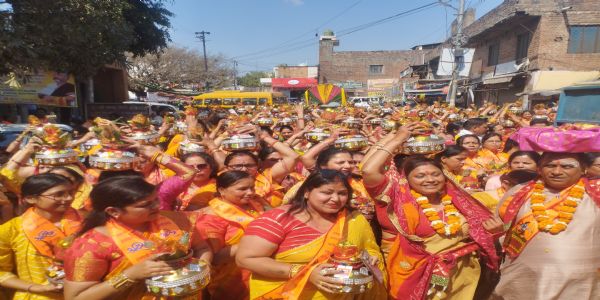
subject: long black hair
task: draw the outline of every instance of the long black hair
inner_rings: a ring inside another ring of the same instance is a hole
[[[443,151],[435,155],[434,160],[439,163],[441,163],[442,158],[449,158],[460,154],[464,152],[465,154],[468,150],[459,145],[451,145],[447,147]]]
[[[519,148],[519,144],[515,140],[508,138],[510,139],[507,139],[504,146],[502,150],[502,152],[507,153],[513,149],[514,148],[520,149]]]
[[[261,161],[265,161],[268,157],[270,154],[278,152],[273,148],[267,145],[263,145],[258,153],[258,157],[260,160]]]
[[[50,173],[42,173],[44,174],[34,175],[29,177],[25,180],[21,186],[21,195],[23,198],[42,195],[46,191],[57,186],[66,184],[69,185],[73,183],[71,180],[64,176],[58,174]]]
[[[139,176],[119,176],[106,179],[95,185],[90,194],[92,210],[86,218],[83,227],[78,234],[78,236],[96,227],[106,224],[108,217],[105,209],[109,207],[123,208],[132,204],[143,198],[150,196],[155,191],[156,187],[145,181],[143,177]]]
[[[69,167],[63,166],[57,166],[55,167],[54,167],[48,172],[51,173],[54,171],[63,171],[69,174],[69,175],[75,179],[75,182],[72,183],[79,185],[84,181],[84,178],[80,173]],[[57,173],[52,173],[55,174]]]
[[[314,189],[322,186],[328,184],[340,182],[342,183],[348,192],[348,200],[345,207],[350,210],[350,200],[352,197],[352,188],[348,181],[348,177],[339,171],[326,169],[321,170],[317,170],[310,174],[304,181],[290,202],[290,206],[287,212],[288,214],[293,215],[305,211],[308,206],[307,199],[304,197],[306,193]]]
[[[347,150],[341,149],[342,148],[329,147],[318,154],[316,161],[316,168],[319,169],[323,169],[328,163],[332,158],[334,155],[342,153],[346,153],[350,155],[351,155],[351,152]]]

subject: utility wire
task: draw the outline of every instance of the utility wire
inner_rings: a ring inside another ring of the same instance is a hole
[[[251,56],[255,54],[259,54],[271,50],[275,50],[280,48],[298,44],[299,43],[303,43],[307,41],[306,39],[300,42],[296,42],[289,45],[288,44],[310,33],[317,32],[318,35],[318,29],[338,18],[360,3],[363,0],[358,0],[342,11],[336,15],[326,21],[315,28],[301,34],[289,40],[283,42],[273,47],[268,48],[250,53],[239,55],[234,57],[234,59],[243,58],[241,57]]]
[[[339,31],[339,37],[344,36],[360,31],[367,29],[371,27],[391,21],[404,16],[415,14],[441,4],[435,1],[428,4],[415,8],[395,14],[395,15],[380,19],[356,26],[345,29]],[[301,41],[290,44],[283,48],[285,49],[286,50],[273,52],[271,51],[266,51],[261,55],[258,54],[254,55],[247,55],[246,59],[256,59],[268,57],[278,55],[285,53],[296,51],[304,48],[312,46],[318,42],[313,39]],[[291,47],[288,50],[284,48]],[[234,58],[239,58],[239,56]]]

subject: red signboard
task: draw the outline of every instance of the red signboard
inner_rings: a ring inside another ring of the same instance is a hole
[[[313,78],[272,78],[272,88],[290,88],[307,89],[314,86],[318,85],[317,79]]]

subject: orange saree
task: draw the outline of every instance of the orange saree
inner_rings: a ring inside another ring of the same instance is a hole
[[[157,243],[161,240],[179,239],[185,235],[189,236],[192,231],[190,241],[197,237],[194,233],[196,224],[197,214],[193,213],[167,212],[162,211],[160,217],[151,223],[151,230],[142,236],[134,234],[127,228],[115,222],[109,222],[106,226],[110,237],[93,229],[85,233],[76,240],[67,252],[65,263],[66,280],[78,282],[100,282],[105,281],[119,274],[126,269],[139,262],[163,250]],[[123,290],[117,298],[134,300],[138,299],[149,300],[162,298],[147,293],[145,283],[141,282],[127,290]],[[198,295],[184,299],[198,299]],[[188,249],[191,243],[187,245]]]
[[[264,210],[258,203],[251,203],[253,209],[248,211],[222,200],[218,198],[214,198],[208,203],[208,207],[201,210],[202,214],[198,222],[198,227],[203,238],[208,241],[213,253],[218,253],[227,248],[238,244],[248,224],[261,214]],[[248,295],[248,285],[249,275],[247,271],[242,270],[237,267],[233,258],[226,257],[219,261],[215,258],[213,276],[209,285],[208,290],[212,299],[247,299]]]

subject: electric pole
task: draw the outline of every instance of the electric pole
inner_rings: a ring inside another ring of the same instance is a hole
[[[456,35],[452,38],[454,61],[453,66],[452,79],[450,84],[449,97],[449,106],[455,106],[458,82],[458,69],[459,63],[458,58],[463,57],[463,49],[461,48],[464,43],[464,38],[462,32],[463,28],[464,4],[464,0],[459,0],[459,4],[458,13],[456,21]]]
[[[208,67],[206,51],[206,35],[210,35],[210,32],[204,31],[204,30],[200,32],[195,32],[196,38],[200,39],[202,41],[203,49],[204,62],[205,76],[205,91],[208,91],[209,87],[208,78]]]
[[[236,90],[238,89],[237,76],[237,67],[238,63],[235,59],[233,62],[234,84],[234,90]]]

